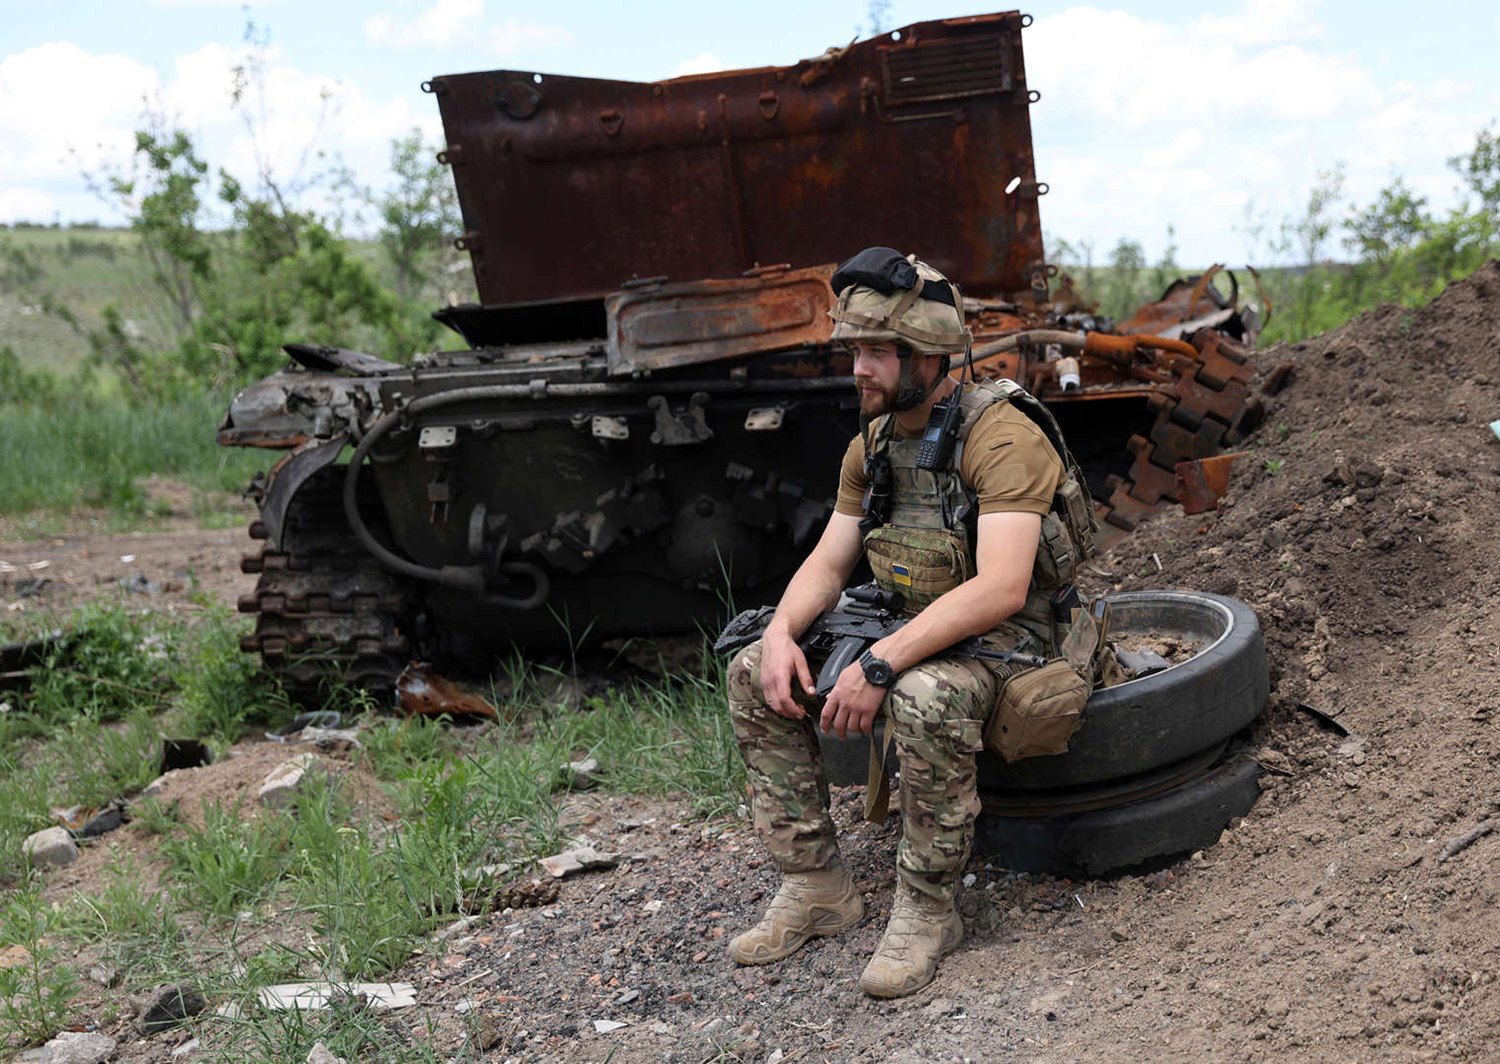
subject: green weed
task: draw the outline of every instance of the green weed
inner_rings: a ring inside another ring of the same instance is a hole
[[[1267,459],[1264,463],[1264,468],[1269,475],[1274,476],[1279,474],[1285,464],[1285,459]]]
[[[76,991],[77,981],[71,970],[61,962],[60,951],[48,941],[48,914],[37,887],[28,886],[6,898],[0,911],[0,944],[19,948],[24,954],[23,962],[15,966],[0,968],[0,1040],[18,1040],[23,1044],[37,1044],[49,1039],[63,1026],[69,1005]]]
[[[182,834],[164,839],[160,851],[172,865],[173,879],[196,905],[210,915],[225,919],[268,898],[282,877],[288,862],[288,844],[293,827],[290,815],[265,811],[257,817],[246,817],[238,803],[227,810],[217,803],[203,804],[204,827],[184,826]]]

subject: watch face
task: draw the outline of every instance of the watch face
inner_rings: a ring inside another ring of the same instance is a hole
[[[867,650],[861,658],[861,663],[867,682],[880,687],[889,687],[894,682],[895,674],[889,663],[872,655]]]

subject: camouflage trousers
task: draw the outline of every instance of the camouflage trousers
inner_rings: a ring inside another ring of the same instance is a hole
[[[975,754],[982,749],[983,726],[995,703],[996,679],[986,666],[966,658],[931,659],[901,673],[881,707],[899,759],[903,835],[897,851],[897,874],[908,886],[938,899],[951,899],[970,851],[979,803],[976,789]],[[727,673],[728,700],[734,731],[750,778],[754,823],[763,842],[783,872],[811,871],[826,867],[839,856],[826,781],[815,731],[818,709],[805,703],[808,715],[801,720],[786,719],[769,708],[762,693],[759,674],[761,645],[758,641],[737,654]]]

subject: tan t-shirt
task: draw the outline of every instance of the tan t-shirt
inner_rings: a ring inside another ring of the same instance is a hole
[[[971,431],[960,459],[959,472],[963,482],[977,493],[980,513],[1025,512],[1045,515],[1051,507],[1053,496],[1067,478],[1061,461],[1043,432],[1026,414],[1008,402],[1000,401],[983,410]],[[865,449],[863,437],[857,435],[850,443],[842,462],[835,511],[854,516],[863,516],[862,501],[868,482],[864,469]],[[898,424],[894,436],[908,439],[919,432],[904,433]]]

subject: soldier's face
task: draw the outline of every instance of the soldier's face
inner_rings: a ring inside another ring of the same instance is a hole
[[[862,416],[873,417],[895,411],[901,376],[902,364],[895,343],[858,341],[850,346],[854,356],[853,371]],[[926,392],[940,370],[940,359],[936,356],[912,354],[911,380]]]
[[[901,364],[895,343],[861,341],[851,345],[854,356],[853,373],[858,394],[861,414],[867,417],[875,417],[894,410],[900,378]]]

